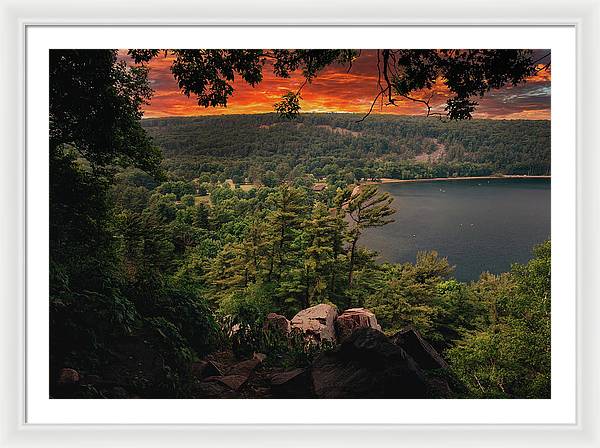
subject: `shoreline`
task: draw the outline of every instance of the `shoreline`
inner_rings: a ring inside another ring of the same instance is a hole
[[[361,181],[358,185],[376,185],[380,184],[403,183],[428,182],[448,181],[481,180],[510,179],[551,179],[551,175],[503,175],[501,176],[477,176],[455,177],[426,178],[416,179],[403,179],[383,178],[378,181],[371,180],[367,181]]]

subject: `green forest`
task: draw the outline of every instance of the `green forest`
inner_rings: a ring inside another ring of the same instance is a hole
[[[372,184],[353,189],[358,180],[384,177],[407,178],[493,174],[549,174],[549,125],[545,122],[442,121],[432,118],[372,116],[358,125],[352,115],[300,115],[297,122],[282,122],[273,115],[142,120],[141,106],[151,96],[145,67],[129,67],[108,50],[58,50],[50,52],[50,393],[53,398],[218,398],[331,397],[352,398],[550,398],[550,241],[532,249],[531,260],[497,276],[484,272],[476,282],[457,282],[448,261],[433,251],[416,254],[416,263],[393,264],[376,262],[376,254],[360,244],[364,230],[384,226],[394,219],[391,197]],[[301,310],[322,304],[341,315],[347,309],[364,308],[376,315],[380,331],[362,327],[344,341],[307,337],[299,331],[281,331],[266,318],[272,315],[288,324]],[[305,383],[309,372],[328,371],[340,359],[367,375],[355,388],[334,393]],[[417,155],[434,153],[441,144],[446,149],[442,160],[415,162]],[[408,353],[407,328],[418,339],[420,352]],[[398,389],[400,378],[415,386],[415,390]],[[326,188],[314,188],[318,179],[326,179]],[[430,358],[436,360],[434,367],[423,367]]]
[[[143,127],[163,150],[167,169],[178,176],[187,179],[232,179],[237,183],[243,182],[272,184],[307,174],[320,178],[327,178],[329,183],[342,185],[365,179],[389,178],[404,179],[510,174],[523,175],[550,175],[550,122],[530,120],[479,120],[447,121],[425,117],[374,115],[361,122],[356,114],[305,114],[291,122],[273,114],[147,119],[142,121]]]

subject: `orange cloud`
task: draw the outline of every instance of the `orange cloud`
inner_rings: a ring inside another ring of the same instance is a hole
[[[286,79],[278,78],[273,74],[271,62],[267,62],[263,71],[263,81],[254,88],[238,78],[233,82],[234,92],[228,101],[228,107],[207,108],[198,106],[195,99],[186,97],[180,90],[170,71],[172,57],[160,55],[149,63],[151,85],[155,92],[149,105],[144,108],[144,117],[187,116],[273,112],[273,103],[278,101],[285,92],[297,90],[304,80],[298,71]],[[355,60],[349,73],[348,67],[331,66],[322,71],[313,81],[302,89],[302,111],[307,112],[342,112],[367,113],[378,90],[377,85],[377,66],[375,50],[363,50],[360,57]],[[550,69],[538,64],[539,72],[529,78],[525,84],[518,86],[510,86],[493,92],[478,100],[479,104],[475,118],[520,119],[550,119],[550,88],[551,76]],[[409,115],[425,115],[424,105],[405,98],[393,105],[386,105],[380,101],[374,108],[373,113]],[[431,103],[436,111],[441,112],[449,93],[442,80],[438,80],[431,91],[415,92],[413,96],[424,100],[433,94]]]

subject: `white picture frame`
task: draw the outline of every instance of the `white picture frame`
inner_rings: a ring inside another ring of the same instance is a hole
[[[0,5],[5,62],[0,78],[5,100],[1,112],[2,134],[7,140],[2,151],[2,194],[4,210],[1,274],[4,293],[2,304],[2,362],[0,382],[3,405],[0,424],[1,446],[86,445],[90,442],[111,446],[196,445],[200,439],[207,446],[284,444],[289,446],[330,445],[396,444],[400,440],[408,445],[433,446],[471,442],[484,446],[523,445],[596,446],[600,444],[599,417],[599,355],[594,344],[600,335],[594,320],[599,316],[594,294],[598,289],[597,266],[599,239],[594,233],[598,226],[598,187],[593,179],[600,158],[592,149],[599,147],[600,139],[595,111],[600,91],[594,84],[600,73],[600,65],[595,59],[598,48],[598,28],[600,24],[600,5],[593,1],[513,1],[475,5],[463,0],[449,4],[440,0],[429,0],[408,4],[349,1],[342,4],[335,2],[293,1],[283,5],[268,0],[252,5],[239,0],[198,4],[177,0],[150,7],[139,1],[125,3],[92,1],[79,5],[39,0],[7,0]],[[574,424],[482,425],[362,425],[214,425],[146,424],[108,425],[30,424],[25,419],[25,347],[26,285],[25,142],[25,79],[27,75],[25,57],[27,27],[38,25],[103,26],[111,25],[225,26],[349,26],[422,26],[433,25],[474,27],[541,26],[574,27],[577,41],[577,96],[576,100],[577,166],[576,236],[577,274],[577,416]]]

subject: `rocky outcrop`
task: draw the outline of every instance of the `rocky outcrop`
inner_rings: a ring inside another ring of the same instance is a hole
[[[230,348],[207,355],[205,359],[192,362],[184,373],[186,392],[192,398],[451,398],[463,395],[464,387],[454,376],[443,359],[415,328],[408,326],[389,338],[383,334],[375,316],[370,310],[362,308],[349,309],[338,316],[335,308],[324,303],[301,311],[290,321],[281,315],[269,314],[264,327],[288,333],[290,328],[305,335],[308,340],[339,342],[335,345],[327,344],[313,348],[320,351],[310,363],[314,351],[308,357],[292,358],[296,368],[289,368],[289,360],[278,351],[269,352],[274,361],[264,364],[267,354],[254,352],[250,359],[240,360]],[[120,364],[111,365],[99,374],[81,373],[69,368],[57,369],[51,379],[51,398],[165,398],[165,391],[159,387],[163,378],[161,370],[151,370],[156,364],[155,351],[141,341],[131,345],[131,356],[124,356]],[[139,378],[146,379],[157,386],[148,389],[143,381],[133,382]],[[294,335],[287,342],[294,344],[299,342]]]
[[[198,398],[213,398],[222,397],[224,398],[236,396],[232,394],[237,392],[243,387],[261,362],[261,357],[252,357],[254,358],[237,363],[229,368],[225,374],[212,376],[205,378],[194,386],[194,395]]]
[[[336,341],[335,325],[335,320],[337,316],[337,312],[336,308],[328,304],[319,304],[303,310],[298,313],[292,318],[291,323],[292,330],[298,330],[309,336],[317,341]]]
[[[312,392],[311,378],[309,369],[303,368],[298,368],[292,370],[276,373],[271,376],[270,383],[272,393],[275,398],[311,398]]]
[[[311,375],[314,392],[318,398],[425,398],[427,394],[427,381],[422,371],[411,357],[401,348],[393,343],[382,333],[372,328],[360,328],[354,332],[335,349],[318,355],[313,363]]]
[[[364,308],[353,308],[345,311],[336,318],[335,326],[338,340],[343,341],[348,337],[356,330],[360,328],[372,328],[381,332],[381,327],[377,322],[375,314],[369,310]]]
[[[285,316],[275,313],[269,313],[266,317],[263,327],[266,330],[279,332],[283,334],[288,334],[291,330],[291,324],[289,320]]]
[[[201,360],[194,362],[191,366],[192,376],[197,379],[201,379],[206,377],[215,376],[219,376],[223,375],[223,367],[217,363],[212,361],[205,361]]]
[[[447,369],[448,365],[439,354],[421,335],[413,326],[407,326],[399,331],[390,338],[392,342],[400,347],[409,354],[418,364],[421,368],[426,370],[439,369]]]

